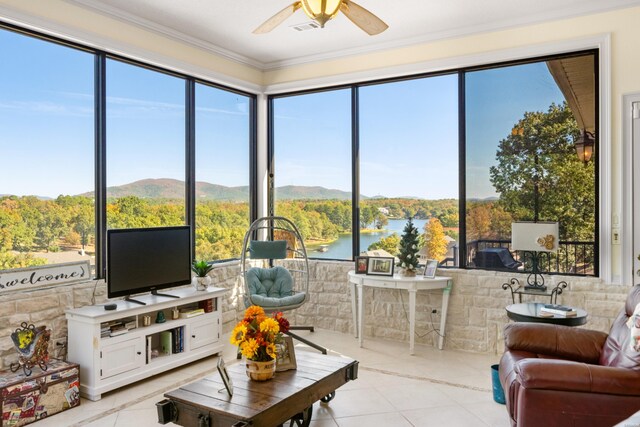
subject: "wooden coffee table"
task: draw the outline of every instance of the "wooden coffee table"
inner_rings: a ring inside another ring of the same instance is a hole
[[[319,354],[305,351],[296,351],[297,369],[276,373],[273,379],[262,382],[252,381],[246,376],[244,363],[238,362],[227,366],[228,373],[233,382],[233,396],[229,396],[218,373],[217,373],[164,394],[167,399],[157,403],[159,421],[162,425],[171,422],[182,426],[233,427],[274,427],[293,419],[296,426],[309,426],[312,414],[312,405],[319,400],[327,402],[334,397],[336,389],[349,381],[357,379],[358,361],[345,357]]]

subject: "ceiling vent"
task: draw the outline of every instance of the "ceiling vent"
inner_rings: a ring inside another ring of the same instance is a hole
[[[314,21],[310,21],[308,22],[299,24],[289,27],[297,31],[304,31],[318,29],[320,28],[320,25]]]

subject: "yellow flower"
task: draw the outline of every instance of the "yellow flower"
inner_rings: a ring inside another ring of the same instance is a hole
[[[253,306],[248,307],[245,312],[245,319],[247,318],[251,318],[259,316],[263,316],[265,313],[263,308],[262,307],[253,305]]]
[[[247,326],[243,323],[241,322],[236,325],[231,334],[230,339],[231,344],[235,345],[239,345],[244,341],[247,331]]]
[[[276,359],[277,353],[276,346],[274,343],[270,343],[266,345],[266,352],[272,359]]]
[[[249,359],[253,358],[256,354],[259,348],[259,345],[255,339],[251,338],[241,344],[240,347],[241,353],[248,359]]]
[[[265,318],[260,324],[260,331],[268,334],[271,333],[277,334],[279,331],[279,324],[275,319],[271,318]]]

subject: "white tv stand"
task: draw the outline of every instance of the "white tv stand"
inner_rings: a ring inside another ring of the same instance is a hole
[[[116,301],[116,310],[105,311],[103,304],[66,310],[68,325],[68,360],[80,364],[81,395],[92,401],[100,400],[101,394],[148,377],[222,351],[224,345],[221,341],[221,298],[227,290],[223,288],[210,288],[205,291],[196,291],[192,288],[174,289],[165,292],[181,298],[171,298],[155,295],[145,295],[135,297],[147,305],[141,305],[123,300]],[[212,311],[186,318],[172,319],[172,308],[185,312],[195,310],[205,303],[211,299]],[[120,331],[120,335],[112,336],[106,331],[109,326],[126,323],[131,327]],[[174,339],[171,351],[164,351],[162,339],[168,336]],[[158,311],[163,311],[166,322],[155,323]],[[143,326],[143,316],[151,316],[150,326]]]

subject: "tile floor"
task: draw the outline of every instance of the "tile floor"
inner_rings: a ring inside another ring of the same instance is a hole
[[[492,401],[490,365],[498,362],[500,356],[438,350],[430,346],[416,346],[416,355],[408,355],[408,344],[369,339],[365,340],[363,348],[359,348],[357,340],[351,335],[318,330],[308,337],[336,352],[360,361],[358,379],[338,389],[335,398],[328,404],[315,403],[310,427],[360,427],[367,426],[388,427],[455,426],[506,427],[510,425],[505,407]],[[212,357],[103,395],[101,401],[93,402],[83,399],[80,406],[38,422],[37,427],[89,426],[94,427],[137,427],[158,426],[155,403],[162,400],[164,392],[197,379],[216,370],[216,358]],[[235,350],[230,344],[225,347],[223,357],[227,363],[235,362]],[[298,351],[313,351],[301,347]]]

